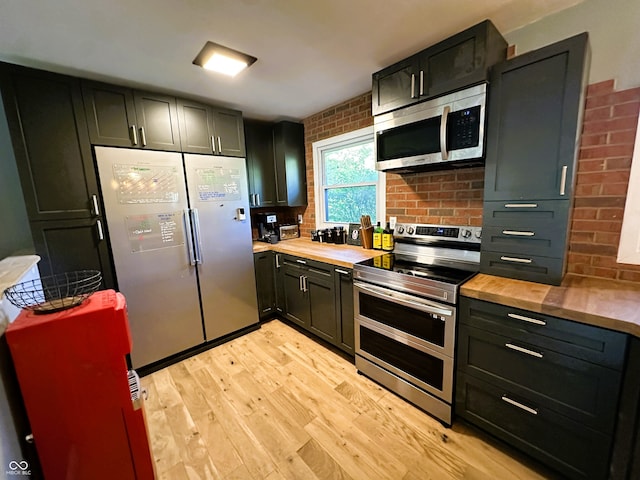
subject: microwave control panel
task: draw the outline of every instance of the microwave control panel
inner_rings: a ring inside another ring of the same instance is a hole
[[[480,105],[470,108],[449,113],[447,126],[448,130],[447,135],[449,145],[447,145],[449,150],[454,150],[468,148],[477,146],[479,142],[480,129],[478,125],[480,118]]]

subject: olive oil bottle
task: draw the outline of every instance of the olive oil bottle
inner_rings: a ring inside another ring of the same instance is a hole
[[[373,249],[381,250],[383,247],[382,245],[383,229],[380,225],[380,222],[377,222],[377,224],[373,232]]]
[[[383,231],[382,236],[382,250],[387,251],[393,251],[394,247],[394,240],[393,231],[390,227],[390,223],[387,221],[386,227]],[[375,246],[375,240],[374,243]]]

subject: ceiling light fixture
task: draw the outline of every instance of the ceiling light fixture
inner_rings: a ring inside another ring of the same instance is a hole
[[[208,70],[211,70],[228,75],[233,77],[252,64],[256,62],[257,58],[215,43],[208,41],[193,61],[193,64],[200,66]]]

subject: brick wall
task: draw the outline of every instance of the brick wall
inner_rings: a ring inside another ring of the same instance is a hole
[[[568,272],[603,278],[640,281],[640,266],[617,264],[616,259],[640,103],[640,88],[618,91],[614,91],[614,81],[610,80],[588,86],[583,132],[579,156],[575,202],[571,227]],[[387,174],[387,216],[396,216],[400,222],[435,223],[454,225],[482,225],[483,182],[484,167],[470,168],[412,174]],[[372,125],[371,109],[371,94],[367,93],[307,118],[304,122],[309,205],[304,213],[301,235],[307,237],[315,226],[315,211],[312,142]]]
[[[625,204],[640,103],[640,88],[618,91],[614,91],[614,80],[593,84],[588,87],[584,121],[579,156],[574,208],[569,243],[568,272],[610,279],[640,281],[640,266],[618,264],[616,260]]]

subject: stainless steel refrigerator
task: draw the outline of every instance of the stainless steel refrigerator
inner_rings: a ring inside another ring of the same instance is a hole
[[[214,156],[103,147],[95,147],[96,155],[108,232],[119,289],[127,299],[133,343],[131,355],[133,366],[138,368],[258,323],[246,166],[244,158]]]

